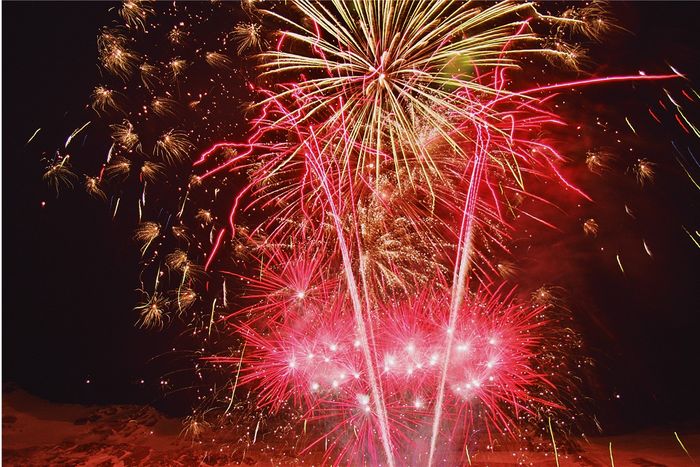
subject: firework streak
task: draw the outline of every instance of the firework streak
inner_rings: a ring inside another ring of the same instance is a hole
[[[550,203],[526,189],[526,181],[546,182],[580,199],[591,199],[560,170],[565,159],[549,134],[569,127],[549,103],[557,93],[593,85],[681,78],[679,73],[592,78],[549,84],[518,85],[510,76],[530,62],[576,68],[582,51],[565,40],[575,35],[594,39],[612,27],[603,6],[596,2],[554,15],[541,13],[535,4],[504,2],[482,5],[465,2],[420,1],[267,3],[264,10],[250,0],[241,4],[253,23],[239,23],[223,42],[233,38],[235,52],[257,51],[259,77],[247,85],[258,101],[253,106],[248,139],[233,140],[214,103],[202,116],[202,128],[218,127],[214,132],[176,127],[178,111],[199,109],[217,100],[212,94],[232,77],[233,62],[220,50],[196,48],[197,58],[215,72],[204,91],[188,88],[187,71],[199,62],[177,56],[156,61],[130,49],[129,33],[145,32],[156,5],[130,0],[119,10],[126,27],[102,31],[98,44],[102,66],[124,82],[135,80],[149,103],[129,114],[119,93],[101,85],[93,91],[93,110],[129,116],[111,124],[112,142],[100,176],[86,179],[86,189],[104,199],[103,182],[126,178],[138,165],[138,220],[165,173],[183,164],[196,147],[211,146],[196,159],[170,214],[141,224],[135,238],[141,242],[145,267],[178,275],[173,297],[158,291],[158,279],[140,310],[142,326],[161,327],[170,307],[182,315],[207,294],[217,296],[201,320],[192,320],[195,332],[213,340],[212,327],[224,325],[231,331],[223,340],[241,341],[245,352],[205,357],[211,364],[230,364],[234,375],[227,413],[239,387],[249,387],[261,412],[272,414],[300,410],[305,423],[315,421],[321,432],[301,450],[310,451],[324,443],[324,462],[335,464],[433,465],[467,452],[474,433],[503,434],[517,439],[551,417],[572,409],[559,389],[570,387],[569,353],[577,338],[556,313],[552,293],[542,288],[529,301],[503,282],[516,268],[498,258],[507,254],[513,219],[524,215],[546,226],[552,225],[524,209],[523,200]],[[73,183],[68,155],[57,155],[45,175],[56,188]],[[244,287],[242,307],[228,305],[226,283],[235,280]],[[177,21],[166,35],[175,48],[193,35]],[[609,156],[600,151],[589,153],[585,161],[592,172],[605,170]],[[652,178],[652,163],[643,161],[636,173],[641,182]],[[144,136],[145,126],[166,122],[155,136]],[[599,225],[591,218],[583,225],[587,234],[596,235]],[[178,248],[161,259],[156,250],[175,244]],[[278,30],[274,41],[262,36],[267,27]],[[174,18],[195,7],[172,8]],[[200,207],[205,192],[213,207]],[[190,13],[190,21],[201,21],[203,15]],[[120,197],[112,198],[115,216]],[[220,282],[223,295],[212,291]]]

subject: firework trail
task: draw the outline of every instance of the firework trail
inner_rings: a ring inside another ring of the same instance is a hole
[[[529,300],[520,300],[502,285],[520,270],[502,257],[509,255],[514,220],[524,216],[547,228],[557,226],[532,211],[532,205],[555,204],[525,184],[549,183],[584,200],[591,198],[565,175],[555,133],[568,125],[551,101],[561,92],[607,83],[677,79],[681,74],[592,77],[545,84],[525,83],[519,70],[531,66],[562,66],[576,72],[583,57],[574,37],[595,41],[614,26],[600,1],[547,13],[539,5],[506,1],[485,5],[441,1],[381,2],[258,2],[169,5],[129,0],[118,11],[121,21],[101,31],[97,42],[100,65],[113,78],[93,88],[90,110],[99,116],[73,131],[61,149],[47,159],[45,178],[54,189],[73,186],[75,157],[67,153],[78,134],[103,128],[107,135],[106,156],[97,176],[85,176],[85,188],[93,197],[109,199],[115,216],[123,198],[140,223],[133,238],[140,244],[145,277],[156,277],[153,285],[140,284],[145,299],[137,308],[140,326],[160,328],[177,315],[211,346],[239,341],[246,354],[215,354],[204,361],[235,367],[227,414],[238,386],[252,387],[259,405],[274,414],[302,408],[304,420],[331,426],[304,449],[327,443],[323,461],[400,464],[404,453],[417,450],[429,466],[436,462],[438,441],[444,436],[467,447],[469,430],[515,434],[572,409],[555,386],[568,387],[570,350],[579,341],[554,313],[560,306],[551,289],[542,288]],[[613,155],[608,149],[588,149],[584,166],[597,175],[611,170]],[[656,163],[641,157],[631,169],[640,185],[652,183]],[[681,104],[667,93],[677,124],[689,135],[699,135]],[[694,154],[679,153],[677,160],[694,184]],[[238,121],[231,114],[243,95],[254,101]],[[595,236],[600,226],[592,217],[582,225],[586,235]],[[229,306],[231,280],[242,302]],[[193,414],[198,434],[205,422]],[[231,330],[231,334],[212,332],[220,326]],[[256,415],[254,442],[262,419]]]

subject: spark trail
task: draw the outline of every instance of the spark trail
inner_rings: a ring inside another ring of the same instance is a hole
[[[340,220],[339,213],[333,198],[323,166],[317,158],[312,148],[308,148],[311,164],[318,177],[331,209],[339,247],[341,252],[343,266],[352,303],[355,321],[365,364],[373,402],[379,422],[380,434],[388,465],[394,467],[394,458],[384,400],[376,373],[373,355],[368,336],[366,323],[355,277],[353,270],[348,247]]]
[[[432,465],[439,433],[445,390],[445,386],[454,337],[454,332],[459,310],[462,305],[466,289],[467,275],[471,252],[471,245],[474,223],[474,213],[486,155],[482,153],[475,155],[469,185],[467,197],[463,213],[459,246],[455,263],[451,299],[444,358],[437,393],[428,461],[428,466]]]

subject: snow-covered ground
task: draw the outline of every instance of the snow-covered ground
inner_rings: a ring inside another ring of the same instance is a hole
[[[319,458],[313,454],[300,458],[291,453],[267,445],[263,453],[264,441],[249,449],[237,442],[236,433],[205,431],[200,440],[196,441],[181,436],[182,424],[179,420],[165,417],[154,409],[146,406],[118,406],[88,407],[79,405],[55,404],[43,401],[18,389],[3,394],[2,453],[3,464],[9,466],[51,466],[64,465],[103,466],[139,466],[254,465],[258,466],[319,465]],[[559,466],[609,466],[622,467],[629,466],[652,467],[677,467],[700,465],[694,462],[692,456],[700,460],[700,433],[679,433],[680,438],[690,455],[686,454],[672,431],[658,430],[618,436],[592,438],[581,442],[582,452],[571,454],[559,453]],[[502,466],[521,465],[554,466],[554,452],[522,455],[508,452],[471,453],[472,466]],[[610,442],[612,446],[613,462],[610,455]],[[451,460],[444,465],[455,465]],[[405,460],[406,465],[414,465]]]

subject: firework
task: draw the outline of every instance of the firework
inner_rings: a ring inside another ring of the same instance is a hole
[[[149,0],[127,0],[123,2],[122,8],[119,11],[120,16],[124,19],[128,26],[139,27],[145,30],[146,21],[149,15],[153,15],[154,11]]]
[[[445,352],[444,333],[454,333],[456,342],[447,372],[448,393],[446,402],[455,413],[467,417],[479,407],[491,412],[487,419],[507,430],[515,426],[514,420],[509,419],[514,404],[528,410],[534,399],[552,407],[560,407],[550,388],[544,391],[553,398],[548,402],[535,395],[552,384],[534,366],[536,351],[546,337],[548,345],[555,345],[544,328],[553,324],[544,318],[542,306],[531,307],[513,302],[509,296],[478,293],[467,300],[462,311],[464,318],[454,329],[448,327],[449,296],[425,293],[416,299],[379,311],[375,325],[375,347],[380,368],[380,378],[387,402],[388,418],[395,421],[409,417],[415,423],[427,425],[431,422],[429,409],[436,403],[433,389],[439,380]],[[344,429],[358,431],[364,423],[377,426],[363,369],[360,346],[351,313],[342,299],[332,299],[321,306],[311,304],[303,309],[289,308],[295,319],[271,333],[262,334],[251,325],[242,325],[240,331],[247,341],[247,347],[256,349],[246,354],[240,384],[254,384],[261,402],[277,411],[287,399],[324,419],[333,416]],[[392,424],[395,440],[410,440],[413,427]],[[377,453],[366,453],[361,450],[348,450],[348,461],[358,462],[352,456],[376,458]],[[452,418],[449,423],[458,426],[463,422]],[[308,315],[316,313],[315,320]]]
[[[102,86],[98,86],[93,90],[92,99],[93,97],[92,108],[97,112],[105,112],[110,109],[120,110],[115,100],[115,92]]]
[[[173,79],[177,79],[184,71],[188,67],[188,63],[186,60],[179,58],[174,58],[167,64],[170,69],[171,73]]]
[[[154,154],[162,158],[167,162],[172,164],[177,161],[181,161],[187,157],[192,145],[189,140],[186,132],[178,130],[172,129],[161,135],[161,136],[156,142],[154,150]]]
[[[112,133],[112,139],[118,144],[128,151],[135,149],[139,150],[139,138],[138,134],[134,132],[134,127],[129,121],[125,120],[120,124],[115,124],[111,125]]]
[[[609,169],[609,164],[613,157],[612,154],[604,150],[589,150],[586,155],[585,163],[589,170],[594,173],[599,174],[604,171]]]
[[[176,115],[176,111],[175,111],[177,104],[175,100],[161,97],[156,97],[151,102],[150,107],[155,114],[162,117],[165,116],[172,116]]]
[[[137,228],[134,234],[134,239],[142,244],[141,251],[144,255],[146,251],[155,239],[157,239],[161,232],[161,226],[154,222],[144,222]]]
[[[73,188],[73,182],[77,177],[71,170],[70,160],[68,155],[64,157],[58,156],[58,160],[49,165],[44,173],[43,178],[46,181],[55,189],[57,195],[58,195],[61,187]]]
[[[100,188],[100,182],[99,178],[95,177],[85,176],[85,188],[88,193],[93,196],[102,200],[106,200],[106,196],[104,191]]]
[[[655,173],[654,170],[654,164],[647,159],[643,158],[642,159],[638,159],[632,169],[637,180],[639,184],[643,186],[646,183],[653,181]]]
[[[131,170],[131,161],[125,157],[117,156],[106,166],[105,173],[110,178],[114,177],[118,177],[123,178],[127,177]]]
[[[237,44],[237,52],[240,56],[249,49],[260,49],[262,45],[261,30],[262,26],[260,24],[250,23],[239,23],[234,29],[231,34],[234,40]]]
[[[139,225],[133,237],[141,247],[144,267],[156,281],[137,309],[140,327],[161,329],[172,315],[188,320],[192,334],[227,347],[226,355],[204,358],[214,365],[233,364],[229,412],[238,386],[251,390],[245,402],[281,419],[292,410],[305,422],[317,422],[325,430],[303,448],[304,452],[324,444],[324,462],[398,465],[407,452],[417,452],[423,464],[434,464],[443,440],[467,452],[469,437],[485,432],[489,442],[500,432],[516,437],[575,417],[564,393],[572,391],[572,355],[579,352],[577,336],[558,314],[565,311],[559,288],[547,285],[533,292],[506,292],[503,281],[516,282],[528,272],[513,255],[514,226],[524,217],[548,228],[556,226],[533,212],[533,206],[557,203],[532,185],[558,187],[581,199],[591,198],[565,177],[567,159],[557,149],[556,129],[567,128],[553,101],[557,92],[600,83],[678,77],[674,75],[596,78],[538,86],[526,84],[516,70],[540,63],[561,65],[575,72],[585,65],[585,51],[573,36],[596,39],[613,27],[602,2],[578,5],[557,15],[541,13],[534,5],[508,2],[480,5],[464,2],[318,2],[299,0],[290,6],[243,2],[249,22],[228,22],[226,2],[190,8],[216,9],[225,19],[217,33],[215,25],[200,26],[202,15],[163,5],[165,20],[151,24],[161,5],[127,0],[119,11],[124,25],[103,30],[98,39],[99,63],[115,79],[94,89],[91,106],[112,134],[103,175],[86,178],[86,190],[101,199],[112,183],[114,216],[122,199],[137,201]],[[239,103],[232,90],[249,71],[229,56],[257,52],[258,78],[244,84],[257,101],[248,107],[249,139],[225,142],[241,132],[232,118]],[[69,157],[56,154],[44,177],[56,187],[72,184]],[[612,152],[598,145],[585,151],[585,166],[596,175],[612,170]],[[632,169],[640,184],[653,180],[654,162],[641,158]],[[186,420],[184,432],[195,439],[209,427],[199,413]],[[598,222],[591,217],[582,223],[586,235],[597,236]],[[147,32],[148,40],[162,39],[167,47],[140,45]],[[252,439],[255,443],[263,416],[256,416]],[[242,303],[232,306],[231,283]],[[263,36],[277,28],[274,41]]]
[[[146,328],[162,329],[164,325],[164,320],[166,316],[166,308],[168,304],[168,300],[164,296],[157,292],[147,297],[146,301],[139,305],[134,309],[140,312],[139,326]]]
[[[127,39],[121,32],[114,30],[105,30],[98,39],[98,46],[101,63],[107,70],[120,77],[124,80],[128,79],[133,72],[140,57],[138,54],[126,48]]]
[[[142,180],[152,182],[157,180],[159,176],[163,174],[163,167],[159,164],[152,161],[145,160],[141,168],[140,172],[140,176]]]
[[[597,236],[599,230],[599,226],[597,221],[595,219],[591,218],[589,219],[588,219],[584,222],[582,227],[585,234],[591,236]]]
[[[226,55],[216,52],[207,52],[205,55],[205,59],[207,63],[213,67],[216,67],[226,69],[230,69],[233,67],[233,63],[231,61]]]

